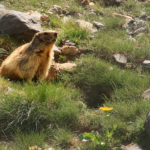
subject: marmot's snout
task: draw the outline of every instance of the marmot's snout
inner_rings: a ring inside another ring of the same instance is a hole
[[[54,32],[52,37],[51,35],[52,41],[56,41],[57,37],[57,32]]]

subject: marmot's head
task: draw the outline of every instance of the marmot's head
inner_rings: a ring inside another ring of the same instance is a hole
[[[42,31],[44,32],[40,32],[36,33],[33,39],[33,40],[38,41],[40,42],[38,43],[41,43],[42,45],[42,43],[46,45],[50,44],[55,42],[57,37],[57,32],[55,31]]]
[[[55,31],[45,31],[43,32],[39,32],[35,34],[33,38],[29,47],[28,48],[28,52],[38,52],[38,53],[43,51],[45,49],[42,49],[46,46],[51,45],[49,44],[54,44],[57,38],[57,32]]]

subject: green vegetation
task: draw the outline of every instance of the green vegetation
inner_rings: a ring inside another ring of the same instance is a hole
[[[138,17],[144,11],[149,14],[149,2],[136,2],[132,0],[126,1],[119,6],[106,6],[103,0],[94,0],[95,6],[83,6],[74,0],[45,0],[44,2],[41,0],[1,0],[1,3],[11,9],[22,11],[38,11],[43,14],[48,16],[51,20],[42,26],[47,29],[54,29],[58,31],[59,35],[57,42],[59,46],[66,40],[76,43],[77,47],[82,48],[83,54],[74,62],[78,65],[71,72],[65,73],[56,81],[48,83],[35,83],[13,82],[6,79],[0,78],[0,138],[7,141],[10,145],[0,144],[0,150],[13,148],[13,150],[27,150],[32,146],[37,146],[44,149],[46,146],[58,149],[68,149],[75,150],[78,146],[83,150],[110,150],[115,147],[119,150],[122,144],[137,142],[144,147],[147,146],[144,127],[146,114],[150,109],[150,100],[144,100],[141,96],[143,92],[149,88],[150,82],[150,77],[149,72],[142,69],[141,66],[142,61],[150,58],[150,52],[149,48],[150,38],[149,30],[141,36],[134,37],[137,41],[131,41],[123,26],[127,21],[123,18],[112,16],[114,12],[131,16]],[[83,14],[81,17],[73,17],[64,23],[63,19],[55,14],[49,14],[48,11],[54,3],[63,7],[73,14],[77,12]],[[0,35],[0,54],[4,49],[7,51],[6,56],[25,41],[18,41],[6,35]],[[75,22],[77,18],[92,22],[97,20],[106,25],[95,33],[91,33],[86,29],[81,28]],[[127,56],[130,69],[124,65],[120,65],[114,61],[113,56],[116,53],[121,53]],[[102,106],[113,107],[112,111],[105,111],[98,109]],[[60,55],[58,59],[61,63],[67,60],[66,56]],[[88,13],[91,8],[95,9],[96,14],[88,15]],[[87,50],[91,53],[86,54],[83,50]],[[83,143],[83,139],[89,140]]]

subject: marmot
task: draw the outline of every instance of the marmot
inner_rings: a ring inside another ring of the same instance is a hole
[[[46,31],[42,32],[37,32],[30,43],[27,43],[19,47],[10,54],[3,62],[0,68],[0,76],[6,77],[12,80],[23,80],[30,81],[33,79],[35,79],[41,81],[47,78],[48,72],[50,68],[53,57],[53,47],[55,43],[57,36],[57,32],[53,31]]]

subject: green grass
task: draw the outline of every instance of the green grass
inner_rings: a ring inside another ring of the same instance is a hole
[[[24,91],[23,89],[22,93],[18,92],[14,92],[14,94],[11,93],[6,95],[1,96],[2,100],[3,99],[0,103],[1,107],[1,111],[0,115],[1,125],[0,123],[1,134],[5,135],[13,133],[18,129],[29,132],[30,131],[38,131],[43,129],[49,125],[50,123],[56,126],[72,128],[75,128],[77,125],[80,112],[82,109],[82,105],[78,102],[81,98],[79,93],[75,90],[71,89],[66,90],[61,84],[56,85],[43,83],[44,84],[32,85],[28,84],[24,86]],[[72,101],[74,100],[79,100],[77,101]]]
[[[41,132],[42,133],[36,133],[32,132],[27,134],[22,133],[18,131],[15,136],[14,139],[15,143],[14,148],[16,150],[21,150],[21,149],[25,150],[29,150],[29,147],[36,146],[42,148],[44,147],[45,134]]]
[[[72,132],[71,132],[67,129],[60,129],[62,128],[58,129],[54,132],[54,139],[57,144],[62,147],[67,147],[71,145],[72,139],[73,137]]]
[[[83,29],[80,27],[79,26],[79,25],[75,23],[75,20],[69,20],[71,21],[67,21],[63,26],[62,29],[59,34],[58,41],[57,39],[58,43],[58,44],[62,41],[68,40],[68,39],[72,42],[76,43],[77,45],[84,44],[87,40],[89,35],[89,31],[85,29]]]

